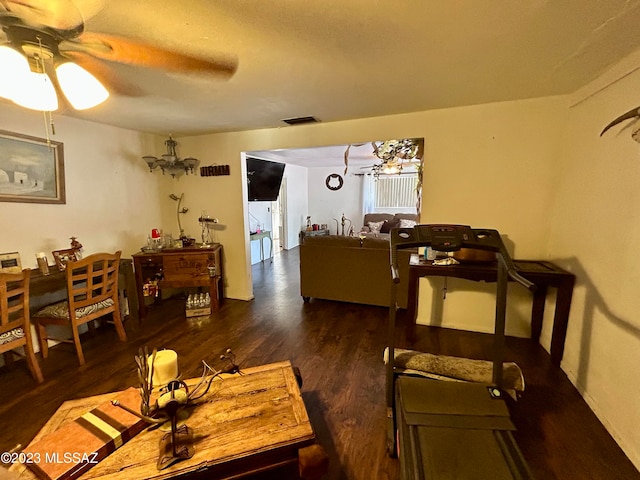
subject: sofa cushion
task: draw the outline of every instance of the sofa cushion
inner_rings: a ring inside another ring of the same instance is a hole
[[[395,219],[393,220],[384,222],[380,230],[380,233],[390,233],[391,229],[394,228],[398,227],[398,223]]]
[[[385,213],[366,213],[363,220],[365,226],[366,225],[370,222],[389,221],[393,220],[394,216],[393,214]]]
[[[393,218],[394,221],[399,222],[399,220],[404,219],[411,220],[417,223],[418,223],[419,219],[417,214],[407,213],[396,213]]]
[[[371,233],[381,233],[381,229],[383,225],[386,222],[383,220],[381,221],[375,221],[377,222],[371,221],[366,224],[369,228]]]
[[[404,218],[399,220],[399,225],[398,223],[399,228],[413,228],[416,224],[417,223],[415,220],[405,219]]]

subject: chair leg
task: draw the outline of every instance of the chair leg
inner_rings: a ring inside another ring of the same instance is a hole
[[[80,341],[80,338],[78,329],[78,325],[74,324],[72,325],[73,341],[74,342],[76,349],[77,355],[80,365],[84,365],[85,361],[82,348]]]
[[[40,350],[44,359],[48,358],[48,339],[47,335],[46,326],[39,322],[35,322],[38,340],[40,346]]]
[[[7,352],[3,352],[3,356],[5,365],[7,365],[7,366],[12,364],[14,360],[12,351],[5,351]]]
[[[94,335],[96,331],[95,322],[95,320],[93,320],[86,323],[88,330],[88,332],[92,335]]]
[[[24,349],[25,351],[25,356],[29,370],[34,378],[38,383],[43,383],[44,379],[32,345],[25,345]],[[31,341],[30,337],[27,341]]]
[[[127,339],[126,333],[122,322],[119,307],[120,306],[116,305],[117,308],[112,312],[115,327],[119,338],[121,341],[125,342]]]

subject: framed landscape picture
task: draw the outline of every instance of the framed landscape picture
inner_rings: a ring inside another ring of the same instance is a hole
[[[0,201],[10,202],[65,204],[65,187],[63,143],[0,130]]]

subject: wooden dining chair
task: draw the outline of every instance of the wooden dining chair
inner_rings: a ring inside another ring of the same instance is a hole
[[[127,340],[120,313],[118,282],[119,268],[121,252],[117,250],[116,254],[102,253],[93,254],[81,260],[68,262],[65,269],[67,292],[67,300],[43,307],[32,317],[37,330],[41,351],[44,358],[48,358],[48,339],[69,343],[74,343],[80,365],[84,365],[85,361],[80,340],[79,327],[85,323],[89,329],[94,330],[93,321],[106,315],[111,314],[118,336],[122,342]],[[47,331],[47,325],[65,325],[71,327],[73,340],[49,337]]]
[[[13,354],[18,354],[15,349],[23,347],[27,365],[32,375],[39,383],[43,382],[43,376],[34,352],[31,329],[29,306],[29,283],[31,271],[27,269],[19,273],[0,273],[0,353],[2,353],[6,364],[13,363]]]

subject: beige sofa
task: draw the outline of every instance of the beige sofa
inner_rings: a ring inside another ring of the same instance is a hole
[[[388,307],[390,303],[391,275],[390,268],[390,244],[387,238],[364,238],[330,235],[305,237],[300,247],[300,283],[301,295],[305,301],[314,298]],[[397,302],[399,307],[407,308],[407,285],[410,250],[399,252],[400,283],[397,288]]]

